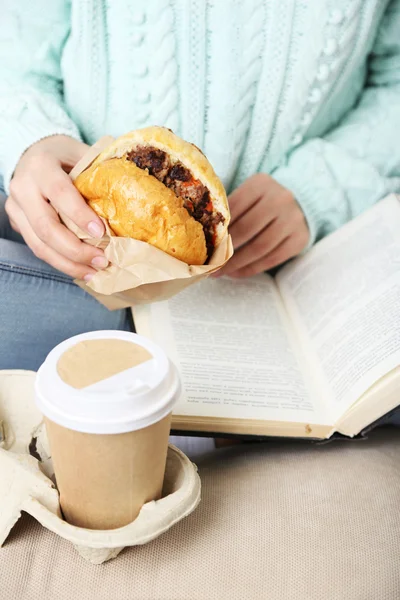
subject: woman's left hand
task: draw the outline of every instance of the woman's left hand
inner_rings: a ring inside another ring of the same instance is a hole
[[[221,270],[216,273],[217,276],[227,275],[233,277],[247,277],[268,270],[281,264],[300,253],[307,246],[309,239],[309,230],[303,213],[293,194],[267,174],[256,174],[248,179],[230,195],[229,200],[231,215],[230,233],[232,238],[235,253],[230,261]]]

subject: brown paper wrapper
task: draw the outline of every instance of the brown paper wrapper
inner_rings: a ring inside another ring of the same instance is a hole
[[[221,268],[232,256],[233,248],[230,236],[226,236],[215,250],[207,265],[195,266],[184,263],[147,243],[132,239],[115,236],[105,222],[106,234],[101,240],[94,240],[64,215],[60,214],[61,219],[69,229],[83,241],[102,248],[110,264],[106,269],[97,272],[90,282],[76,281],[77,284],[110,310],[120,309],[140,304],[145,304],[168,299],[189,286],[195,284]],[[84,170],[89,167],[102,150],[110,144],[114,138],[107,136],[99,140],[76,165],[69,175],[73,180]]]

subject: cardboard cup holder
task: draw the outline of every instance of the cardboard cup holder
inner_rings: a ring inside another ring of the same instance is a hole
[[[46,433],[42,417],[34,404],[34,373],[26,371],[0,371],[0,546],[2,546],[23,511],[27,512],[46,528],[73,544],[80,555],[93,564],[100,564],[117,556],[125,547],[142,545],[155,539],[195,510],[200,501],[201,484],[196,466],[176,447],[169,445],[162,499],[144,504],[136,520],[120,529],[101,531],[76,527],[63,520]]]

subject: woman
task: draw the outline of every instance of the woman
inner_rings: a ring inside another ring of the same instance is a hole
[[[271,0],[204,2],[193,0],[138,0],[124,3],[101,0],[21,0],[11,8],[3,8],[0,47],[0,167],[8,200],[1,201],[0,236],[0,368],[37,368],[50,348],[66,337],[88,330],[107,328],[130,329],[128,312],[109,313],[72,283],[71,277],[90,279],[95,269],[107,266],[102,252],[77,240],[56,218],[59,208],[94,237],[102,236],[103,226],[76,191],[67,174],[88,146],[103,134],[118,135],[149,124],[165,125],[204,150],[228,189],[233,220],[231,231],[236,253],[223,272],[234,277],[247,277],[285,262],[392,191],[400,191],[400,0]]]

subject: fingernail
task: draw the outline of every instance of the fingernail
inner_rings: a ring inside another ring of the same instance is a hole
[[[104,234],[104,227],[97,222],[95,221],[90,221],[87,227],[88,231],[93,237],[97,238],[101,238]]]
[[[106,268],[108,265],[108,260],[103,256],[97,256],[93,258],[91,262],[92,266],[102,269]]]
[[[94,274],[88,274],[84,276],[84,281],[87,282],[88,282],[93,278]]]

